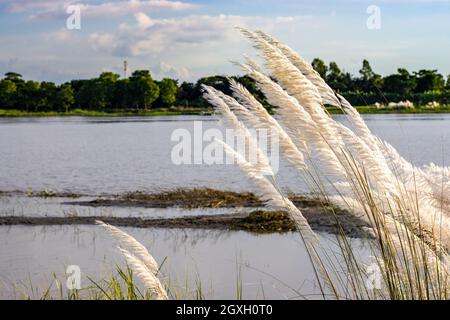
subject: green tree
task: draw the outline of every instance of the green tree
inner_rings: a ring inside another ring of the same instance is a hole
[[[75,106],[87,109],[100,110],[113,108],[115,104],[117,104],[115,91],[116,89],[116,83],[120,77],[119,75],[111,72],[102,72],[98,78],[88,80],[76,81],[72,81],[71,83],[75,91]]]
[[[113,107],[119,109],[127,109],[132,108],[132,95],[130,83],[129,79],[120,79],[115,82],[115,87],[113,101]]]
[[[372,69],[369,62],[365,59],[363,61],[362,67],[359,71],[360,74],[363,80],[369,80],[374,77],[375,74]]]
[[[414,72],[416,79],[417,84],[415,92],[419,93],[435,91],[439,91],[443,89],[445,85],[444,77],[436,71],[438,70],[419,70],[418,72]]]
[[[71,81],[70,82],[71,86],[74,92],[74,103],[73,107],[76,108],[83,108],[83,106],[80,100],[80,91],[84,84],[90,80],[73,80]]]
[[[70,83],[66,83],[60,86],[59,86],[56,92],[55,97],[55,104],[59,111],[63,111],[68,112],[71,107],[73,106],[74,102],[74,92]]]
[[[40,108],[41,110],[46,111],[52,110],[53,111],[57,110],[56,97],[57,90],[57,86],[52,82],[42,82],[40,85],[39,95],[40,99],[40,104],[39,102]]]
[[[222,76],[216,76],[218,75],[214,76],[213,76],[201,78],[197,81],[196,86],[199,91],[197,92],[201,92],[200,89],[202,84],[204,84],[212,87],[225,93],[226,94],[231,94],[228,81],[226,77]]]
[[[416,78],[412,75],[404,68],[399,68],[397,74],[395,74],[384,77],[383,82],[383,91],[390,93],[396,93],[406,95],[411,94],[414,90],[416,86]]]
[[[96,81],[96,87],[98,90],[98,99],[100,99],[103,106],[103,108],[109,109],[113,107],[115,100],[114,102],[115,97],[116,83],[121,76],[117,74],[112,72],[102,72]]]
[[[314,70],[318,72],[320,76],[324,79],[326,79],[326,77],[328,69],[327,65],[322,60],[318,58],[314,58],[312,62],[312,66],[314,69]]]
[[[20,87],[19,91],[17,104],[22,107],[29,111],[33,110],[34,111],[38,111],[39,107],[43,104],[41,103],[40,88],[40,83],[32,80],[26,82]]]
[[[188,82],[183,82],[180,86],[178,92],[176,101],[177,105],[184,106],[199,106],[198,103],[198,99],[201,93],[197,93],[195,84]]]
[[[120,79],[120,75],[112,72],[104,72],[100,74],[99,79],[105,82],[115,82]]]
[[[0,80],[0,108],[10,109],[14,108],[15,100],[15,96],[17,91],[17,87],[15,83],[12,81],[8,79],[2,79],[4,80]]]
[[[22,75],[14,72],[8,72],[6,73],[5,74],[5,78],[6,80],[10,80],[14,82],[23,82]]]
[[[382,87],[383,83],[383,79],[380,75],[375,73],[372,69],[369,62],[365,59],[364,58],[362,67],[359,71],[359,72],[361,76],[359,80],[358,82],[357,80],[358,85],[357,86],[360,90],[368,92],[374,92],[374,89],[378,88],[379,89]]]
[[[133,72],[132,76],[130,78],[130,89],[132,94],[131,104],[132,102],[133,107],[146,109],[150,107],[155,100],[159,97],[159,88],[157,84],[153,80],[148,70],[138,70]]]
[[[347,80],[347,74],[343,73],[339,67],[336,62],[330,62],[329,65],[328,72],[326,76],[326,80],[330,87],[339,92],[347,91],[348,87]]]
[[[92,79],[84,82],[79,90],[76,95],[77,105],[84,109],[99,110],[104,109],[106,105],[106,102],[103,94],[99,94],[102,90],[100,82],[96,79]]]
[[[177,81],[172,79],[166,78],[165,78],[158,82],[159,90],[159,100],[162,105],[167,106],[174,105],[172,104],[176,101],[178,89],[178,85]]]
[[[265,96],[261,90],[258,87],[256,83],[253,79],[246,75],[239,77],[235,77],[235,80],[242,84],[262,105],[268,108],[272,107],[268,104],[268,103]]]

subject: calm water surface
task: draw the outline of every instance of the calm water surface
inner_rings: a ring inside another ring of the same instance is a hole
[[[46,188],[53,190],[65,190],[90,194],[107,193],[118,193],[126,191],[143,190],[150,191],[180,187],[200,187],[204,186],[234,190],[246,190],[250,186],[237,168],[230,166],[183,165],[177,166],[171,163],[171,149],[176,143],[171,141],[171,134],[175,129],[184,128],[193,131],[194,121],[203,121],[203,129],[216,128],[218,123],[211,117],[187,116],[141,118],[133,117],[105,118],[38,118],[0,119],[0,190],[42,190]],[[364,117],[374,132],[394,145],[406,158],[419,165],[431,162],[448,165],[450,161],[450,115],[372,115]],[[279,173],[282,185],[295,191],[304,189],[295,172],[290,171],[282,161]]]
[[[318,291],[314,284],[313,272],[307,256],[298,234],[293,233],[283,234],[256,235],[245,232],[224,232],[208,230],[152,229],[122,228],[135,237],[148,248],[157,261],[162,262],[165,258],[164,271],[172,287],[184,292],[186,280],[191,297],[195,296],[196,283],[200,282],[206,297],[218,299],[236,299],[236,283],[241,280],[245,299],[276,299],[299,298],[298,291],[313,298]],[[64,284],[64,272],[68,265],[78,265],[82,272],[82,287],[91,285],[86,276],[99,280],[109,275],[116,264],[124,266],[125,262],[116,249],[110,238],[94,226],[80,226],[24,227],[0,227],[1,258],[0,267],[0,298],[22,298],[24,293],[31,294],[30,288],[34,288],[32,298],[39,298],[53,280],[53,272]],[[351,241],[359,255],[366,257],[369,249],[359,240]],[[327,234],[320,234],[321,241],[330,246],[329,253],[338,251]]]

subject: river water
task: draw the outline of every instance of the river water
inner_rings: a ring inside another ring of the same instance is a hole
[[[89,197],[101,194],[115,194],[138,190],[150,192],[178,188],[209,187],[225,190],[251,190],[251,186],[238,169],[232,166],[208,165],[173,165],[170,152],[175,144],[170,138],[175,129],[194,130],[194,121],[201,121],[204,130],[219,127],[214,118],[198,116],[171,116],[167,117],[61,118],[0,118],[0,191],[54,190],[81,193]],[[201,282],[205,296],[211,298],[236,298],[236,282],[242,281],[244,298],[299,298],[298,291],[311,297],[318,291],[312,284],[313,274],[305,251],[297,235],[292,233],[282,234],[258,235],[242,232],[231,232],[200,230],[123,228],[149,248],[159,263],[166,258],[165,266],[171,285],[185,289],[185,282],[189,283],[188,291],[194,294],[196,283]],[[125,264],[111,239],[95,226],[2,226],[0,230],[0,298],[21,298],[25,292],[36,299],[52,281],[52,272],[62,279],[67,265],[78,265],[82,272],[84,285],[88,285],[87,275],[98,280],[114,271],[114,264]],[[364,117],[370,128],[378,135],[392,144],[406,158],[419,166],[433,162],[440,165],[450,165],[450,115],[372,115]],[[124,216],[165,217],[228,212],[209,210],[111,208],[83,209],[61,204],[63,199],[46,199],[0,196],[0,215],[59,215],[70,214],[75,210],[77,214],[115,214]],[[279,183],[288,191],[303,192],[308,190],[299,181],[297,174],[281,161],[279,175]],[[358,240],[351,240],[361,255],[368,256],[368,248]],[[333,252],[333,237],[322,233],[321,236]],[[339,121],[346,122],[342,116],[336,116]]]

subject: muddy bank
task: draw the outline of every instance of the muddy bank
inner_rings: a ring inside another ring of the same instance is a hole
[[[210,189],[178,189],[176,190],[157,193],[148,193],[139,191],[110,196],[102,196],[90,201],[75,201],[65,202],[65,204],[78,205],[96,207],[132,207],[155,208],[181,207],[186,208],[213,208],[236,207],[257,207],[263,204],[251,193],[240,193]]]
[[[97,199],[89,201],[75,201],[65,202],[65,204],[99,207],[125,207],[162,208],[174,207],[193,208],[221,208],[244,207],[261,207],[265,205],[252,193],[246,192],[239,193],[205,188],[206,189],[187,189],[189,190],[180,189],[158,193],[132,192],[121,195],[98,197]],[[322,205],[319,200],[313,199],[298,195],[290,195],[289,197],[298,207],[313,207]]]
[[[165,218],[146,219],[135,217],[81,216],[59,217],[50,217],[46,216],[38,217],[12,216],[6,216],[0,217],[0,225],[4,226],[21,225],[35,226],[40,225],[89,225],[94,224],[97,219],[113,225],[120,226],[143,228],[149,228],[153,227],[164,228],[188,228],[207,229],[230,230],[239,230],[257,233],[270,233],[275,232],[282,233],[296,230],[294,224],[285,212],[257,211],[253,211],[249,213],[244,213],[213,215],[205,215],[165,219]],[[345,213],[332,214],[324,208],[307,208],[302,211],[312,228],[317,231],[327,232],[336,234],[342,231],[347,235],[353,237],[363,237],[367,236],[364,230],[364,224]]]
[[[242,230],[260,233],[294,231],[294,225],[287,215],[282,212],[260,211],[264,204],[254,194],[246,192],[241,193],[203,188],[201,189],[180,189],[157,193],[148,193],[139,191],[122,194],[112,195],[91,196],[68,192],[42,191],[29,191],[25,192],[17,191],[0,192],[0,196],[22,196],[46,198],[61,198],[61,204],[76,206],[123,208],[172,208],[176,207],[189,209],[204,208],[240,208],[240,213],[187,216],[173,218],[131,217],[109,216],[79,216],[75,214],[68,216],[25,216],[7,215],[0,217],[0,225],[61,225],[94,224],[96,220],[102,220],[113,225],[146,228],[150,227],[171,228],[194,228],[232,230]],[[346,211],[337,209],[316,199],[300,195],[290,194],[288,196],[296,206],[300,208],[305,217],[315,230],[333,233],[338,233],[341,229],[348,235],[357,237],[362,236],[365,224]]]
[[[22,191],[18,190],[8,191],[4,191],[0,190],[0,197],[2,196],[6,197],[21,196],[33,197],[44,198],[79,198],[85,196],[89,196],[83,194],[70,192],[60,191],[45,190],[37,191]]]
[[[161,208],[177,207],[186,208],[221,208],[244,207],[261,207],[265,205],[252,193],[248,192],[241,192],[225,191],[207,188],[195,188],[193,189],[178,189],[153,193],[141,191],[128,192],[123,194],[109,194],[93,195],[62,191],[43,190],[39,191],[0,191],[0,196],[8,197],[19,196],[46,198],[71,198],[75,199],[84,197],[92,199],[80,201],[65,200],[62,204],[96,207],[128,207]],[[314,207],[323,205],[319,200],[295,194],[290,194],[289,197],[298,207]]]

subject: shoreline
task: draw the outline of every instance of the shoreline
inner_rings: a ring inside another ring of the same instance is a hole
[[[162,116],[195,115],[212,115],[212,109],[188,108],[176,108],[160,109],[154,109],[135,111],[122,110],[108,111],[101,111],[78,109],[66,112],[46,111],[38,111],[36,112],[32,111],[10,110],[0,109],[0,118],[12,118],[35,117],[117,117],[134,116],[141,117]]]
[[[195,115],[213,115],[213,109],[188,108],[180,107],[172,107],[174,108],[160,109],[154,109],[138,111],[128,111],[124,110],[110,111],[97,111],[78,109],[66,112],[44,111],[40,112],[0,109],[0,118],[15,118],[38,117],[124,117],[128,116],[139,117],[166,116]],[[378,109],[373,106],[356,106],[356,108],[360,114],[445,114],[450,113],[450,106],[441,107],[433,109],[429,109],[421,107],[410,109],[387,109],[389,108]],[[327,111],[332,115],[343,114],[337,107],[326,107]]]

